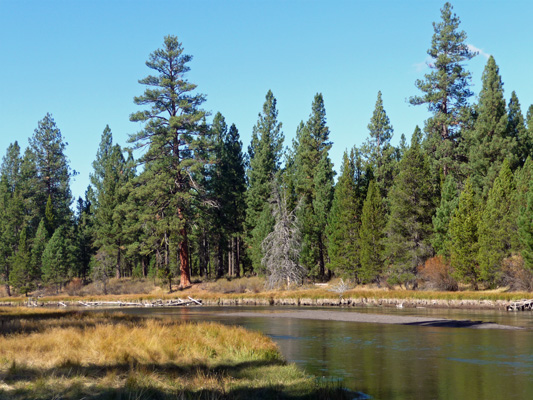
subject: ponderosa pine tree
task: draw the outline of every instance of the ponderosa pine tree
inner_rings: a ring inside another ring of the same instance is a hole
[[[37,191],[32,194],[36,197],[35,202],[38,208],[40,219],[45,215],[45,211],[48,198],[50,197],[54,214],[54,229],[63,224],[67,223],[70,219],[72,213],[70,206],[72,199],[70,188],[70,178],[77,173],[69,168],[69,162],[64,152],[66,148],[67,144],[63,139],[61,132],[50,114],[47,114],[42,120],[38,122],[38,127],[34,132],[33,136],[29,139],[29,148],[33,155],[33,159],[35,163],[37,183]]]
[[[359,232],[359,253],[361,268],[360,276],[363,283],[368,283],[375,282],[379,277],[383,269],[385,262],[384,249],[385,229],[387,220],[380,191],[373,179],[368,188],[367,196],[364,202],[361,217],[361,226]]]
[[[452,174],[448,174],[444,181],[441,193],[440,205],[436,210],[435,214],[432,218],[433,226],[433,236],[431,243],[437,254],[449,259],[451,242],[449,225],[458,203],[459,199],[457,186],[454,178]]]
[[[98,150],[95,159],[92,163],[93,171],[90,175],[90,180],[93,190],[89,193],[94,197],[88,199],[91,203],[94,212],[98,207],[98,198],[99,194],[103,189],[103,182],[105,177],[105,173],[113,148],[113,141],[112,132],[108,124],[106,126],[102,134]]]
[[[467,36],[465,32],[459,29],[460,20],[458,16],[452,12],[453,6],[447,2],[441,10],[441,21],[433,24],[434,31],[431,47],[427,53],[432,58],[428,66],[432,71],[425,75],[424,80],[416,80],[415,85],[424,95],[411,97],[409,101],[414,105],[427,104],[429,111],[434,114],[426,123],[427,142],[426,146],[437,167],[447,176],[451,171],[460,169],[461,155],[456,152],[457,143],[460,139],[462,125],[468,116],[468,100],[473,94],[469,88],[471,75],[464,67],[464,62],[472,58],[477,54],[470,50],[466,42]]]
[[[432,218],[436,205],[436,196],[431,177],[429,161],[421,146],[420,138],[417,129],[413,135],[410,148],[407,150],[399,164],[399,173],[395,178],[393,187],[389,193],[390,211],[387,227],[386,252],[390,263],[389,280],[393,283],[409,286],[415,286],[417,267],[425,262],[433,253],[430,241],[432,230]]]
[[[390,143],[393,136],[393,128],[383,106],[382,95],[379,90],[374,111],[368,127],[369,133],[369,137],[363,146],[362,151],[373,172],[375,183],[379,189],[382,197],[386,198],[389,190],[392,186],[395,173],[397,150]]]
[[[479,200],[475,193],[470,178],[465,183],[464,188],[459,197],[459,201],[455,212],[450,222],[450,235],[451,239],[450,258],[451,264],[454,269],[454,277],[458,280],[472,285],[477,291],[480,276],[479,263],[478,259],[479,253],[478,229],[480,218],[480,213]]]
[[[512,246],[518,242],[518,228],[517,224],[518,212],[516,205],[516,188],[509,160],[505,159],[491,189],[488,194],[488,198],[485,206],[482,212],[478,230],[480,279],[486,282],[489,286],[493,287],[496,283],[502,260],[518,250]]]
[[[515,144],[514,140],[507,134],[508,120],[505,101],[503,94],[503,85],[499,73],[499,69],[495,62],[494,58],[490,56],[482,76],[483,85],[479,97],[479,102],[476,107],[477,118],[475,122],[473,130],[469,132],[466,138],[468,145],[469,171],[474,188],[486,197],[496,177],[504,159],[513,153]]]
[[[302,199],[297,215],[301,228],[302,242],[301,261],[304,267],[309,271],[316,274],[323,279],[325,275],[326,247],[325,242],[326,238],[325,231],[327,219],[333,196],[333,168],[328,154],[332,144],[329,140],[329,129],[326,123],[326,112],[322,94],[318,93],[314,98],[312,105],[312,109],[309,119],[303,128],[299,129],[294,151],[295,152],[296,192],[297,197]]]
[[[511,138],[515,141],[516,145],[514,148],[515,152],[516,165],[510,167],[522,167],[528,157],[533,151],[533,137],[527,129],[525,124],[524,117],[522,113],[520,103],[515,91],[513,91],[508,104],[508,111],[507,136]]]
[[[202,190],[192,178],[197,170],[201,169],[207,160],[197,157],[197,149],[208,147],[207,141],[209,134],[203,121],[207,113],[199,108],[205,100],[204,95],[194,93],[197,86],[186,81],[185,75],[190,69],[187,64],[192,60],[192,56],[184,54],[182,45],[175,36],[165,36],[163,48],[153,52],[146,64],[155,74],[138,81],[147,87],[143,95],[134,98],[135,104],[150,108],[131,114],[130,121],[143,123],[144,127],[140,132],[130,137],[130,142],[135,143],[135,149],[147,149],[138,162],[145,164],[145,170],[140,176],[138,185],[149,200],[144,208],[143,213],[148,214],[155,220],[156,232],[163,251],[159,262],[166,269],[170,268],[171,260],[179,265],[180,273],[180,286],[185,287],[190,285],[190,273],[188,239],[191,221],[190,208],[191,199]]]
[[[263,240],[273,228],[274,222],[270,208],[269,201],[272,190],[272,182],[280,167],[280,160],[284,138],[282,130],[282,123],[277,120],[278,112],[276,106],[277,101],[269,89],[261,112],[258,117],[258,121],[253,130],[251,143],[248,149],[249,163],[247,173],[248,187],[246,194],[246,223],[248,235],[248,245],[254,271],[262,271],[261,260],[263,256],[262,245]]]

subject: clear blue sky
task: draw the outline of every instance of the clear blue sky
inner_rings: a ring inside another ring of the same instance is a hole
[[[72,167],[80,173],[71,184],[74,196],[83,196],[102,131],[108,123],[117,142],[125,146],[129,135],[141,127],[129,121],[129,114],[136,110],[132,97],[142,93],[143,87],[136,82],[150,72],[145,63],[150,53],[162,45],[164,35],[177,35],[188,54],[194,57],[188,77],[207,98],[204,108],[214,114],[219,110],[229,124],[236,123],[246,149],[267,91],[271,89],[278,101],[279,117],[289,146],[299,122],[308,118],[314,94],[323,93],[333,144],[331,156],[338,172],[343,150],[364,142],[378,90],[382,90],[385,107],[395,131],[395,143],[403,132],[409,138],[417,124],[422,127],[428,114],[423,107],[408,106],[406,99],[417,92],[413,82],[428,70],[423,67],[433,31],[432,22],[439,21],[443,1],[275,1],[178,1],[73,1],[44,1],[0,0],[0,151],[3,156],[8,145],[17,139],[23,149],[38,123],[48,111],[52,114],[68,145],[66,152]],[[493,54],[500,68],[507,100],[514,89],[517,93],[524,113],[533,102],[532,55],[531,49],[533,1],[452,1],[468,37],[468,43],[483,51],[467,65],[473,76],[473,91],[478,94],[487,54]]]

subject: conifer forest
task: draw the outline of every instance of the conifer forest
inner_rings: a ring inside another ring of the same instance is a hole
[[[380,92],[376,93],[375,109],[368,117],[367,140],[346,151],[337,174],[329,155],[333,144],[327,122],[325,98],[319,92],[310,100],[309,116],[299,124],[293,143],[286,143],[274,93],[267,91],[248,145],[241,142],[238,128],[219,113],[208,113],[202,106],[206,99],[187,78],[191,58],[176,36],[166,36],[161,47],[148,56],[146,77],[139,80],[139,95],[133,99],[138,108],[129,118],[143,128],[123,146],[114,142],[111,127],[104,127],[84,198],[73,199],[69,184],[75,174],[65,153],[67,144],[51,113],[40,120],[25,149],[16,141],[7,147],[0,166],[0,281],[8,295],[30,293],[38,287],[48,286],[60,289],[75,277],[87,282],[124,277],[155,277],[166,288],[190,286],[192,277],[213,278],[264,275],[270,288],[291,287],[310,281],[326,281],[336,275],[360,284],[455,290],[462,286],[478,290],[505,286],[518,290],[533,291],[533,105],[524,110],[514,90],[506,101],[497,60],[490,55],[484,70],[478,96],[473,96],[471,75],[465,63],[477,55],[466,44],[467,35],[451,5],[446,3],[433,27],[433,37],[428,39],[429,70],[414,83],[413,92],[405,94],[410,105],[427,108],[431,115],[426,121],[412,121],[412,138],[401,137],[396,146],[391,143],[394,131]]]

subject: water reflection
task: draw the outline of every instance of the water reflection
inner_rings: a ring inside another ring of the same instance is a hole
[[[370,394],[374,399],[533,399],[533,331],[495,330],[427,327],[281,318],[223,316],[227,313],[239,311],[280,311],[272,308],[205,308],[155,309],[147,311],[153,314],[186,320],[208,320],[237,325],[263,332],[274,339],[287,359],[298,364],[308,372],[318,376],[343,378],[345,385],[351,389]],[[405,310],[396,310],[403,314],[430,315],[451,318],[468,318],[508,324],[531,326],[530,316],[493,312],[465,312],[458,310],[436,312],[432,310]]]

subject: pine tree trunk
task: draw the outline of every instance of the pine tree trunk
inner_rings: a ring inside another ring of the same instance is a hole
[[[220,278],[224,276],[224,270],[223,255],[223,251],[221,241],[219,241],[217,248],[217,278]]]
[[[10,287],[9,283],[6,283],[5,286],[6,292],[9,298],[11,295]]]
[[[236,277],[240,277],[240,238],[238,237],[236,237],[236,241],[235,256],[235,264],[236,268],[235,269]]]
[[[191,285],[190,278],[189,254],[188,245],[188,238],[186,228],[182,228],[180,233],[181,235],[181,242],[179,246],[180,273],[180,286],[183,288],[187,287]]]

